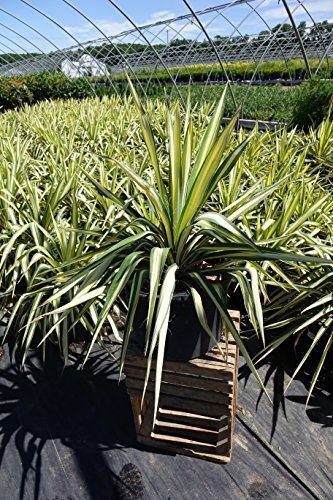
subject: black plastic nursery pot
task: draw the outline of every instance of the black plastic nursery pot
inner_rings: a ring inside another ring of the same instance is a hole
[[[176,292],[172,300],[168,330],[166,342],[164,359],[170,361],[186,361],[203,356],[215,345],[215,341],[213,341],[202,327],[198,319],[192,299],[191,295],[187,292]],[[148,307],[149,295],[145,293],[141,293],[133,323],[132,335],[131,336],[132,340],[143,349],[145,344]],[[219,341],[221,330],[221,321],[220,316],[214,304],[207,298],[203,298],[203,303],[208,323],[215,339]]]

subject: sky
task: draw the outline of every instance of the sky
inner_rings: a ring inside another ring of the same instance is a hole
[[[72,46],[78,43],[84,43],[104,36],[113,36],[133,28],[126,15],[140,26],[190,13],[183,0],[118,0],[117,5],[127,15],[123,14],[108,0],[0,0],[0,53],[15,52],[36,52],[43,53]],[[253,0],[247,4],[226,7],[222,14],[207,14],[200,17],[211,37],[244,34],[255,34],[279,23],[288,21],[282,2],[278,0]],[[333,0],[287,0],[297,23],[304,20],[311,26],[312,20],[300,4],[304,5],[315,21],[327,20],[333,23]],[[170,41],[174,38],[200,38],[198,26],[187,21],[179,21],[171,24],[167,31],[161,27],[154,28],[147,34],[154,43]],[[225,4],[227,0],[189,0],[191,7],[196,11],[219,5]],[[134,42],[137,36],[133,34],[122,40]],[[256,7],[258,14],[254,13],[251,7]],[[73,7],[77,8],[82,14],[75,11]]]

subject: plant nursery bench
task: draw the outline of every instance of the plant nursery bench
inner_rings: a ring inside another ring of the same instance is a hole
[[[230,335],[226,346],[225,337],[221,331],[220,347],[229,354],[225,361],[216,347],[204,356],[185,362],[164,361],[158,412],[154,428],[153,425],[154,389],[156,360],[152,362],[151,372],[143,402],[141,401],[146,371],[147,360],[133,344],[126,355],[125,369],[127,390],[131,401],[138,442],[145,445],[221,463],[230,461],[236,410],[238,363],[238,347]],[[240,318],[238,311],[229,311],[237,329],[239,330]]]

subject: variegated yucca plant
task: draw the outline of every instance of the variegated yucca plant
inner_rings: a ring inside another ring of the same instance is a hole
[[[141,291],[149,290],[149,303],[147,319],[146,352],[148,358],[146,380],[147,384],[153,353],[157,349],[157,364],[155,386],[155,415],[157,407],[172,297],[177,288],[186,289],[191,294],[198,318],[204,330],[211,336],[203,304],[203,296],[208,297],[215,305],[222,319],[225,329],[231,333],[260,384],[261,380],[228,312],[225,291],[231,281],[239,284],[250,319],[261,338],[265,342],[260,293],[259,275],[269,278],[269,274],[262,264],[268,261],[275,261],[274,272],[278,270],[278,261],[308,261],[320,266],[325,259],[289,253],[250,238],[234,221],[240,220],[270,196],[287,177],[267,187],[252,189],[252,197],[244,196],[245,203],[223,207],[228,217],[217,211],[207,211],[208,201],[221,183],[234,168],[251,139],[250,135],[230,149],[230,144],[237,119],[237,114],[225,128],[221,129],[224,106],[225,90],[201,139],[197,140],[189,104],[184,118],[177,104],[168,114],[166,132],[168,155],[167,165],[164,157],[162,166],[151,124],[145,111],[130,81],[129,83],[147,150],[144,167],[137,170],[118,158],[104,157],[107,162],[127,179],[122,196],[109,190],[83,169],[88,189],[94,189],[99,197],[105,197],[118,211],[109,231],[105,233],[99,244],[82,258],[72,259],[63,265],[53,282],[54,286],[51,296],[38,309],[34,322],[54,317],[53,324],[44,335],[43,342],[65,323],[67,331],[69,320],[73,326],[89,315],[94,324],[91,341],[86,354],[88,356],[107,319],[118,337],[117,329],[111,314],[116,305],[127,304],[126,321],[122,342],[121,371],[123,366],[132,329],[133,322]],[[49,280],[48,291],[53,286]],[[51,308],[52,303],[61,305]]]
[[[311,270],[304,268],[304,276],[299,279],[298,289],[289,290],[287,294],[283,289],[272,295],[266,316],[266,333],[272,332],[268,345],[256,356],[257,362],[261,361],[278,348],[288,339],[294,338],[294,347],[297,358],[299,356],[298,347],[303,336],[309,339],[303,343],[307,346],[284,391],[287,391],[291,383],[313,354],[317,356],[317,365],[312,374],[306,404],[308,404],[314,388],[326,360],[332,359],[333,329],[333,295],[332,291],[333,277],[332,264],[319,270]],[[328,246],[327,250],[332,254],[333,248]],[[327,366],[332,367],[330,362]],[[283,316],[280,314],[283,309]]]
[[[23,168],[14,171],[12,155],[8,155],[8,180],[3,174],[1,191],[3,238],[0,274],[5,304],[10,299],[6,338],[14,331],[15,341],[24,351],[24,360],[33,339],[44,345],[49,338],[58,344],[66,363],[68,355],[68,338],[79,323],[92,334],[87,356],[96,341],[102,342],[101,330],[108,320],[118,339],[123,342],[121,366],[124,362],[140,291],[149,291],[149,306],[147,322],[147,354],[149,368],[155,346],[157,350],[156,392],[158,396],[171,301],[175,290],[186,288],[192,296],[196,311],[204,330],[210,335],[203,303],[203,296],[209,296],[219,311],[225,326],[233,335],[250,367],[260,380],[246,349],[228,314],[225,291],[230,283],[237,283],[242,293],[245,306],[257,333],[265,346],[262,303],[266,296],[264,282],[283,288],[284,297],[289,286],[295,291],[298,276],[302,275],[297,261],[312,262],[313,269],[326,260],[304,255],[303,247],[309,247],[307,233],[314,230],[307,222],[315,209],[317,218],[311,224],[320,225],[320,202],[303,201],[295,175],[290,179],[290,172],[295,170],[293,160],[297,155],[297,144],[286,132],[286,138],[293,143],[292,155],[286,150],[273,167],[269,157],[276,158],[275,147],[268,145],[264,135],[248,136],[244,133],[234,134],[235,116],[227,127],[221,128],[224,104],[224,94],[207,126],[206,112],[187,109],[186,113],[176,105],[168,113],[165,106],[149,103],[145,112],[132,87],[132,98],[136,112],[130,102],[117,100],[81,104],[78,108],[66,111],[61,103],[51,103],[59,116],[56,124],[53,111],[49,117],[40,112],[40,124],[33,109],[25,111],[31,115],[28,141],[20,155],[31,170],[28,175],[21,160],[14,161]],[[123,337],[119,336],[112,312],[117,306],[126,308],[126,323]],[[19,127],[25,128],[26,116],[15,114]],[[295,209],[295,199],[304,208],[301,214]],[[268,173],[262,173],[264,162]],[[78,115],[72,124],[75,109]],[[143,150],[142,135],[146,146]]]

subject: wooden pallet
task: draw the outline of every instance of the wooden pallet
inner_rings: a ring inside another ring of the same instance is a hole
[[[125,367],[127,389],[131,400],[138,442],[148,446],[161,448],[172,452],[196,457],[221,463],[230,461],[236,409],[238,362],[238,347],[229,335],[227,362],[223,360],[218,350],[214,348],[203,357],[185,362],[164,361],[161,388],[157,418],[153,428],[154,388],[156,365],[153,361],[145,398],[141,405],[141,400],[146,370],[146,359],[133,350],[128,354]],[[240,325],[240,317],[238,311],[229,311],[237,329]],[[225,339],[221,338],[220,343],[223,350],[226,348]]]

